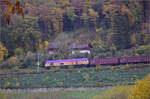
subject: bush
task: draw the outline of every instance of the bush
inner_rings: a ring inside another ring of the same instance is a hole
[[[134,86],[133,87],[127,86],[117,86],[111,89],[107,90],[103,93],[101,95],[95,96],[91,99],[150,99],[150,73],[148,76],[143,78],[142,80],[137,80]]]
[[[114,71],[115,69],[114,65],[113,67],[112,65],[110,68],[111,71]]]
[[[4,92],[0,92],[0,99],[8,99],[9,96],[8,93]]]
[[[24,58],[22,63],[21,68],[26,68],[30,67],[31,68],[36,68],[32,66],[37,66],[36,61],[37,63],[37,57],[34,53],[30,52],[28,52],[26,56]]]
[[[101,65],[97,65],[96,68],[97,72],[98,71],[101,69]]]
[[[135,54],[142,55],[147,55],[145,56],[150,55],[150,45],[145,45],[147,46],[142,46],[138,47],[135,51]]]
[[[24,55],[23,49],[19,48],[16,48],[15,51],[15,55],[17,56]]]
[[[0,68],[5,69],[3,68],[11,69],[17,67],[15,66],[20,66],[20,61],[19,63],[18,57],[14,56],[15,57],[11,57],[1,64],[0,63]]]
[[[141,80],[137,80],[135,84],[131,89],[131,95],[127,98],[130,99],[150,99],[150,74],[146,77],[145,77]]]

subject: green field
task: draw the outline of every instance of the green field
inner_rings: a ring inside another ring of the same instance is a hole
[[[110,67],[101,67],[101,69],[100,70],[95,68],[96,67],[86,68],[80,68],[74,69],[72,68],[68,70],[63,70],[55,71],[49,70],[49,72],[44,73],[40,73],[30,74],[32,73],[24,74],[17,74],[11,75],[13,74],[5,75],[0,75],[0,88],[48,88],[65,87],[63,88],[70,87],[98,87],[119,85],[133,84],[136,80],[137,78],[140,79],[150,73],[150,68],[149,64],[145,65],[146,64],[139,64],[139,66],[137,67],[132,66],[134,65],[129,65],[128,69],[126,69],[126,66],[117,67],[116,66],[114,70],[111,70],[112,66]],[[133,68],[130,67],[135,67]]]
[[[101,93],[106,90],[106,89],[104,90],[82,90],[66,91],[59,91],[53,92],[55,91],[43,92],[0,92],[0,97],[3,99],[11,99],[9,98],[14,99],[90,99],[94,96],[96,95],[100,95],[100,93]]]

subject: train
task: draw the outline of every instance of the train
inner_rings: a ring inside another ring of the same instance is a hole
[[[104,65],[116,65],[125,64],[129,64],[144,63],[149,63],[150,61],[150,56],[135,56],[131,57],[127,57],[113,58],[102,58],[92,59],[84,58],[76,59],[72,59],[56,60],[48,60],[45,62],[45,66],[46,68],[55,67],[65,67],[72,66],[76,67],[85,66],[91,67],[89,66]]]

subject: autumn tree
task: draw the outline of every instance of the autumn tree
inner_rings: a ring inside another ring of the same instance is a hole
[[[114,1],[116,0],[110,0],[110,1],[104,4],[103,7],[103,13],[105,16],[105,17],[110,19],[111,21],[111,27],[113,30],[113,34],[108,34],[113,36],[111,38],[111,39],[113,43],[117,46],[117,49],[124,48],[125,48],[129,47],[130,43],[130,39],[129,39],[132,33],[132,32],[136,32],[132,29],[130,28],[135,27],[136,27],[140,25],[141,19],[142,19],[141,6],[139,3],[140,2],[132,1],[126,1],[124,2],[120,0]],[[140,28],[139,28],[135,31],[139,31]]]
[[[4,58],[8,56],[8,52],[5,46],[3,46],[3,45],[0,41],[0,61],[1,63],[4,59]]]
[[[97,12],[92,9],[87,10],[89,11],[90,21],[92,25],[93,23],[93,27],[96,28],[96,21],[99,16]]]
[[[21,7],[20,1],[12,2],[14,1],[6,0],[1,0],[0,3],[0,9],[2,13],[3,18],[6,20],[7,24],[9,24],[11,20],[11,16],[17,13],[22,15],[23,18],[24,16],[23,9]]]

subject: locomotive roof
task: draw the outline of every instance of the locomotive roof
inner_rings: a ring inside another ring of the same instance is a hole
[[[47,60],[46,63],[53,63],[56,62],[54,63],[59,62],[66,62],[79,61],[88,61],[88,59],[86,58],[83,58],[79,59],[70,59],[58,60]]]
[[[72,49],[80,49],[92,47],[91,46],[90,44],[72,44],[67,46]],[[52,44],[47,47],[50,49],[57,49],[58,48],[58,44]]]

